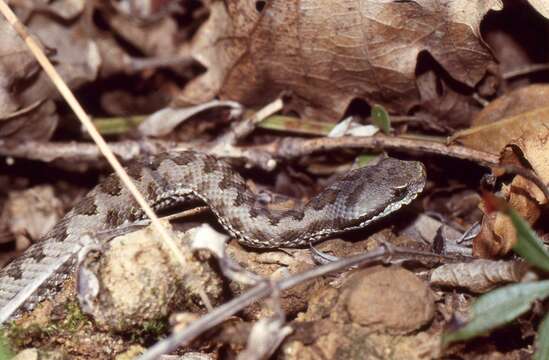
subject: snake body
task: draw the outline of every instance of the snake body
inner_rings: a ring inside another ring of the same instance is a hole
[[[386,158],[374,166],[361,168],[348,172],[299,209],[283,210],[272,210],[247,187],[245,180],[225,162],[213,156],[193,151],[166,153],[136,162],[127,167],[127,172],[156,211],[189,201],[199,201],[205,203],[216,216],[223,227],[243,245],[264,248],[299,247],[348,230],[360,228],[398,209],[412,200],[422,191],[425,181],[425,172],[422,163]],[[78,252],[85,244],[85,239],[103,231],[131,224],[144,217],[137,203],[115,175],[110,175],[82,199],[42,240],[33,245],[23,254],[0,271],[0,323],[54,294],[66,278],[72,273]]]

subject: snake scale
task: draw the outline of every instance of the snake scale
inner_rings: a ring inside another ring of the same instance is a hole
[[[425,182],[425,172],[422,163],[386,158],[375,165],[350,171],[342,176],[301,208],[288,210],[272,210],[248,188],[244,179],[225,162],[213,156],[197,152],[187,151],[175,153],[165,153],[135,162],[127,167],[127,172],[156,211],[191,201],[204,202],[216,216],[223,227],[243,245],[264,248],[299,247],[348,230],[360,228],[396,210],[412,201],[423,189]],[[86,195],[47,235],[0,271],[0,324],[55,293],[74,268],[78,252],[84,246],[83,239],[106,230],[119,228],[144,218],[144,214],[128,191],[114,174],[109,176]]]

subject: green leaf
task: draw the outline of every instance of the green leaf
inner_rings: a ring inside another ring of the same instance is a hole
[[[2,333],[0,333],[0,359],[10,359],[15,355],[10,351],[8,343],[2,331]]]
[[[549,312],[544,318],[539,326],[535,344],[536,351],[534,355],[533,360],[545,360],[549,359]]]
[[[549,296],[549,280],[534,282],[516,284],[497,289],[480,297],[472,306],[472,319],[463,327],[453,332],[446,333],[443,337],[443,346],[453,342],[469,339],[477,336],[482,335],[495,328],[510,322],[516,318],[529,310],[533,302],[538,299],[541,300]]]
[[[372,108],[371,113],[371,122],[379,128],[384,134],[389,134],[391,130],[391,126],[390,117],[387,111],[380,105],[375,104]]]
[[[549,253],[543,244],[543,243],[537,236],[528,223],[513,209],[509,208],[506,212],[510,218],[517,232],[517,242],[513,248],[513,250],[526,260],[529,263],[546,271],[549,271]]]
[[[137,128],[144,120],[146,116],[128,116],[126,117],[100,118],[94,118],[93,122],[99,132],[103,135],[117,135],[124,134]]]
[[[356,168],[360,168],[365,166],[380,156],[380,154],[373,154],[375,153],[369,154],[365,153],[360,155],[355,158],[355,162]]]

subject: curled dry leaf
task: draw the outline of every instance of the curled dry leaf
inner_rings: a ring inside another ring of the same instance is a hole
[[[178,98],[185,103],[202,103],[219,94],[223,98],[235,100],[249,106],[263,104],[279,96],[282,91],[292,91],[297,99],[293,107],[303,115],[315,117],[320,120],[334,120],[339,118],[353,98],[362,98],[382,105],[389,111],[405,112],[418,103],[419,95],[415,85],[415,73],[418,54],[425,51],[432,55],[453,78],[469,86],[474,86],[483,76],[492,57],[479,38],[479,23],[489,9],[500,10],[502,5],[499,0],[475,1],[447,1],[381,2],[365,0],[355,2],[272,0],[261,9],[249,1],[214,2],[210,9],[210,17],[194,38],[192,48],[195,59],[207,68],[207,72],[190,83]]]
[[[482,259],[478,259],[469,263],[449,264],[443,265],[434,270],[431,274],[430,283],[433,285],[464,288],[475,293],[485,293],[502,284],[512,282],[520,282],[530,266],[523,262],[505,261],[494,261]]]
[[[238,103],[230,101],[220,101],[214,100],[209,102],[202,104],[186,108],[174,108],[168,107],[161,109],[147,117],[139,126],[139,130],[143,135],[150,136],[160,136],[167,135],[173,131],[177,126],[193,116],[201,112],[212,108],[221,107],[230,107],[232,114],[236,117],[242,115],[243,109]]]
[[[497,99],[487,106],[473,121],[474,127],[456,134],[453,140],[475,149],[502,155],[502,163],[510,163],[521,167],[521,159],[526,160],[540,179],[545,183],[549,183],[549,148],[547,144],[549,136],[549,85],[531,85],[519,89]],[[476,255],[489,257],[507,253],[516,242],[515,230],[509,219],[501,214],[485,219],[483,224],[493,231],[494,237],[484,230],[475,240],[474,247]],[[516,176],[510,185],[503,188],[503,192],[512,207],[531,224],[539,218],[541,211],[540,206],[547,203],[547,199],[535,184],[521,176]]]

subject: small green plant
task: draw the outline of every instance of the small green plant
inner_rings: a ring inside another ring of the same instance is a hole
[[[79,306],[75,301],[71,301],[66,304],[66,310],[67,316],[62,322],[61,326],[66,330],[73,333],[79,330],[82,326],[86,325],[89,321],[85,314],[81,310]]]
[[[514,284],[497,289],[482,296],[473,304],[471,320],[464,326],[454,331],[448,332],[443,336],[443,345],[445,346],[453,342],[470,339],[484,334],[496,328],[511,322],[519,316],[529,311],[533,303],[537,300],[543,300],[549,296],[549,279],[530,282]],[[516,211],[497,199],[489,198],[489,202],[507,215],[511,220],[517,232],[517,243],[512,249],[529,263],[545,272],[549,272],[549,253],[528,223],[518,215]],[[535,349],[534,360],[544,360],[549,359],[549,314],[546,314],[539,327],[535,343]]]
[[[390,117],[388,113],[385,108],[377,104],[372,107],[371,112],[371,120],[372,124],[376,125],[384,134],[389,134],[391,130],[391,122]]]
[[[3,331],[0,331],[0,360],[4,360],[11,359],[14,355],[10,349],[9,343],[8,342],[5,336]]]

